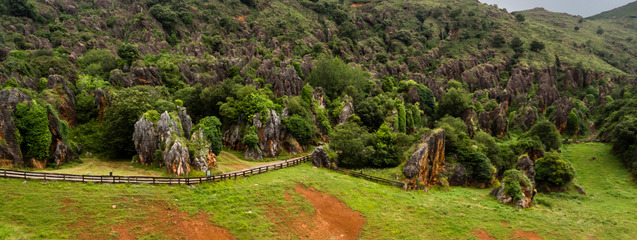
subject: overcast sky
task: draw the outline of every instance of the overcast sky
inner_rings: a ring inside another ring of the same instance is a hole
[[[510,12],[530,9],[538,7],[542,7],[553,12],[565,12],[574,15],[580,15],[584,17],[588,17],[609,10],[625,5],[636,0],[478,0],[481,2],[491,4],[497,4],[499,8],[505,8]]]

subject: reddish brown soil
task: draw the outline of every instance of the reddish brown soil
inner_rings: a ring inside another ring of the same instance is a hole
[[[510,225],[510,224],[506,222],[501,222],[501,225],[505,227],[511,226]]]
[[[356,239],[361,231],[366,221],[360,212],[353,211],[342,202],[332,196],[322,193],[311,187],[307,189],[297,183],[295,192],[303,196],[306,200],[310,202],[316,211],[313,213],[308,213],[302,210],[303,209],[294,203],[294,199],[286,192],[285,197],[288,205],[284,208],[269,206],[268,218],[277,225],[276,229],[280,238],[286,239],[290,238],[311,239]]]
[[[246,21],[244,16],[234,16],[233,18],[239,21],[244,22]]]
[[[16,197],[23,196],[21,194],[9,193],[7,195]]]
[[[476,234],[479,240],[497,240],[497,239],[489,235],[486,230],[482,229],[475,229],[471,231],[475,234]]]
[[[510,239],[520,239],[537,240],[541,240],[543,239],[534,232],[529,232],[520,230],[516,230],[513,232],[514,236]]]
[[[151,201],[137,198],[131,199],[124,198],[119,200],[113,209],[113,217],[110,213],[105,217],[116,219],[118,214],[114,211],[132,211],[136,213],[141,213],[138,218],[132,219],[126,219],[110,226],[106,226],[107,232],[96,232],[91,230],[96,228],[105,229],[100,226],[96,226],[96,219],[87,217],[70,224],[69,228],[77,231],[79,235],[74,238],[82,240],[95,239],[112,239],[114,238],[123,240],[136,239],[139,237],[156,236],[163,236],[169,239],[217,239],[221,240],[234,239],[228,230],[213,225],[210,221],[210,215],[200,213],[193,215],[186,213],[180,212],[170,205],[165,202],[159,201]],[[75,201],[67,199],[60,202],[64,205],[62,213],[71,213],[85,215]]]
[[[239,170],[244,169],[250,168],[249,166],[240,164],[230,164],[231,167],[239,169]]]

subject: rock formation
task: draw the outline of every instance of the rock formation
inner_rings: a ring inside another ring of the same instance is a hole
[[[485,112],[480,113],[479,118],[480,127],[483,131],[499,138],[501,138],[507,135],[507,122],[506,115],[508,108],[508,103],[502,103],[496,108],[489,112],[483,111]]]
[[[500,188],[495,188],[491,190],[489,194],[496,197],[496,199],[504,204],[508,204],[512,203],[516,206],[523,208],[527,208],[532,206],[533,198],[537,192],[533,186],[521,186],[522,198],[514,203],[514,198],[508,195],[505,191],[505,183],[502,183]]]
[[[536,173],[534,169],[534,162],[530,159],[528,155],[523,155],[518,159],[517,166],[518,169],[524,172],[528,179],[534,184],[535,182],[535,177]]]
[[[447,179],[448,182],[450,186],[466,186],[467,184],[467,174],[466,169],[461,165],[459,164],[454,167],[452,175]]]
[[[316,148],[312,154],[311,160],[313,165],[320,168],[326,168],[330,169],[332,168],[332,164],[327,153],[324,149],[323,146],[320,146]]]
[[[341,124],[347,122],[347,120],[353,113],[354,115],[354,108],[352,100],[348,95],[344,96],[342,100],[344,105],[338,119],[338,124]]]
[[[275,110],[269,110],[267,120],[265,124],[262,123],[260,119],[261,115],[260,113],[255,114],[253,121],[253,125],[257,130],[257,134],[259,138],[258,146],[263,153],[263,157],[272,158],[278,157],[280,149],[279,144],[280,135],[282,127],[281,118],[277,114]]]
[[[423,144],[417,149],[404,166],[403,170],[403,174],[407,177],[409,188],[414,189],[420,184],[426,185],[432,185],[437,183],[437,176],[440,170],[444,169],[445,163],[445,131],[441,129],[437,129],[427,134],[423,137]]]
[[[134,125],[135,131],[133,137],[134,144],[139,158],[139,162],[144,165],[149,165],[153,163],[155,157],[155,153],[158,148],[158,140],[154,124],[150,121],[143,117]]]
[[[12,117],[12,113],[18,103],[31,100],[31,98],[17,89],[6,89],[0,91],[0,166],[21,168],[25,167],[24,164],[22,154],[15,133],[18,131]]]
[[[179,140],[175,140],[172,146],[168,146],[163,155],[164,164],[166,167],[169,174],[184,175],[190,173],[190,157],[188,149],[185,143],[183,143]]]
[[[60,123],[58,119],[54,113],[48,108],[47,115],[49,123],[49,129],[52,134],[52,140],[50,148],[50,153],[51,159],[55,166],[59,166],[67,162],[77,159],[78,156],[74,153],[64,140],[60,128]],[[46,166],[46,164],[43,165]]]
[[[197,150],[193,154],[192,159],[192,167],[196,170],[205,172],[207,170],[216,166],[216,156],[212,151],[210,142],[205,138],[204,134],[202,129],[199,130],[193,133],[190,139],[193,144]]]
[[[55,92],[55,94],[61,96],[62,102],[59,98],[51,99],[46,99],[51,105],[56,107],[56,110],[60,118],[66,121],[69,125],[74,126],[76,121],[76,113],[75,109],[76,107],[75,103],[76,101],[75,96],[71,90],[65,78],[59,75],[50,75],[47,79],[47,91]],[[59,104],[55,104],[56,101],[59,101]]]
[[[190,133],[193,125],[191,117],[187,114],[186,108],[182,107],[178,107],[178,114],[181,121],[181,125],[183,129],[184,132],[184,136],[190,136]]]

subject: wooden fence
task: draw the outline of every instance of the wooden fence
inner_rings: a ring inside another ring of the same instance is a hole
[[[199,184],[211,182],[215,182],[249,176],[285,168],[309,161],[312,157],[308,155],[274,163],[218,175],[203,177],[182,178],[164,177],[134,176],[107,176],[85,175],[78,175],[38,172],[34,172],[0,169],[0,177],[35,180],[54,181],[90,182],[95,183],[131,183],[138,184],[142,183],[149,184]]]
[[[391,180],[365,174],[361,173],[363,172],[359,172],[338,168],[334,169],[332,169],[332,170],[346,174],[353,176],[362,178],[376,182],[386,184],[404,189],[405,187],[405,183]]]

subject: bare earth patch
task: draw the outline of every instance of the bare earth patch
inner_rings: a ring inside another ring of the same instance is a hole
[[[534,232],[530,231],[515,230],[513,233],[515,235],[510,239],[520,239],[537,240],[542,240],[542,238]]]
[[[342,202],[332,196],[322,193],[311,187],[308,189],[297,183],[295,192],[301,195],[313,205],[315,213],[307,213],[294,203],[294,199],[286,192],[285,197],[289,205],[283,209],[269,206],[268,218],[277,225],[276,229],[279,234],[279,238],[286,239],[356,239],[360,233],[366,221],[360,212],[354,211]]]
[[[501,222],[501,225],[505,227],[507,227],[511,225],[507,222]]]
[[[471,231],[477,236],[479,240],[497,240],[497,239],[489,235],[487,231],[483,229],[475,229]]]

